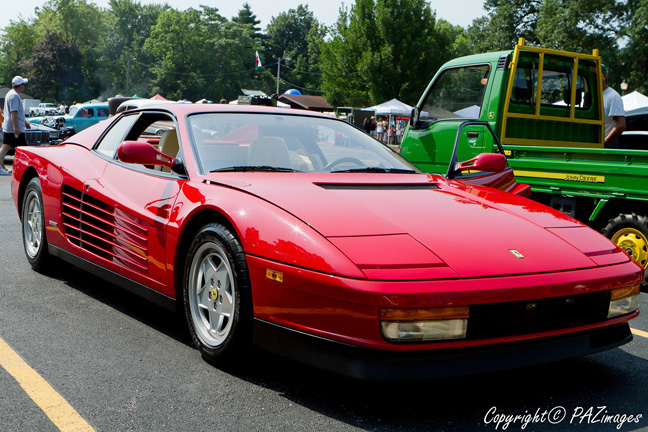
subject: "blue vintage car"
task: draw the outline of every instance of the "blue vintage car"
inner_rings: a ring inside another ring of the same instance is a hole
[[[75,134],[86,128],[108,118],[109,114],[108,103],[97,102],[99,103],[93,103],[77,104],[70,107],[69,114],[62,116],[53,116],[28,119],[29,123],[40,124],[44,124],[54,125],[57,129],[68,128],[72,128]]]

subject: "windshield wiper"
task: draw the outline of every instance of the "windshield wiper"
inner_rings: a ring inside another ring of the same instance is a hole
[[[260,165],[262,166],[249,166],[235,166],[216,169],[210,171],[210,173],[221,172],[247,172],[258,171],[281,172],[297,172],[299,171],[290,168],[270,166]]]
[[[381,173],[403,173],[407,174],[412,173],[416,173],[416,171],[408,169],[394,168],[372,167],[364,167],[362,168],[355,168],[347,169],[343,170],[331,171],[331,173],[345,173],[358,172]]]

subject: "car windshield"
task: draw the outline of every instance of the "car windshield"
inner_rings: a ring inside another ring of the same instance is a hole
[[[419,173],[418,169],[390,149],[358,129],[343,121],[318,117],[251,113],[204,113],[190,116],[188,120],[199,163],[204,172],[235,171],[327,172],[368,172]]]
[[[79,106],[72,106],[69,111],[69,115],[73,117],[79,109]]]

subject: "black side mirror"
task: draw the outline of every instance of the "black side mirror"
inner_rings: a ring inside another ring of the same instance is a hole
[[[410,117],[410,128],[413,129],[419,129],[420,127],[420,108],[416,107],[412,109]]]

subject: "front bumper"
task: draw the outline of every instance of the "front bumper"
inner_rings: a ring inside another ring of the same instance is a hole
[[[437,350],[401,352],[385,351],[359,347],[314,336],[256,319],[254,325],[254,344],[273,353],[335,373],[359,379],[382,381],[402,381],[439,378],[497,371],[514,368],[524,367],[573,358],[608,350],[630,342],[633,338],[628,324],[624,323],[580,332],[530,340],[473,347]]]

